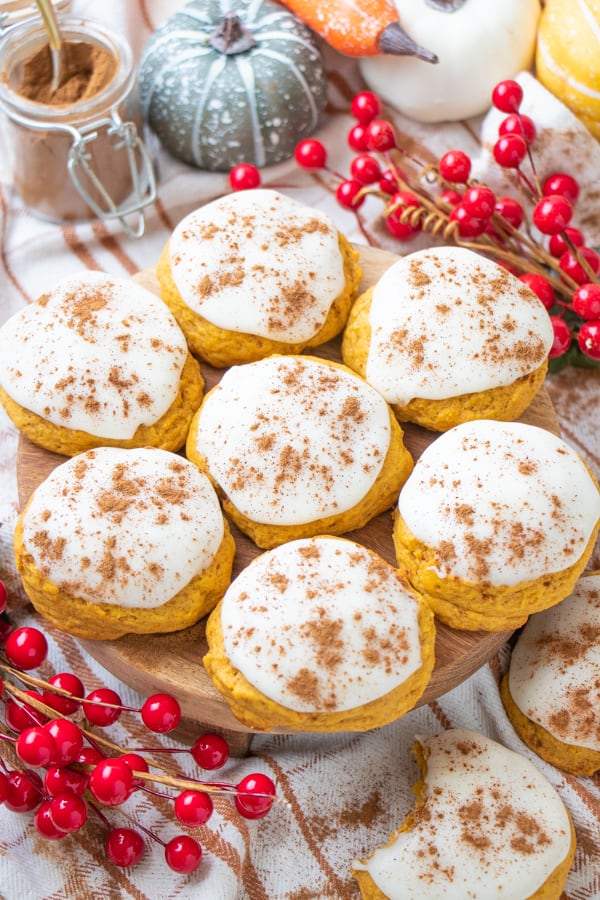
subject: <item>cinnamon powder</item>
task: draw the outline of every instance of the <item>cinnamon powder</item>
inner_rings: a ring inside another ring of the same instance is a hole
[[[61,77],[59,88],[53,93],[51,89],[52,71],[52,62],[50,48],[46,45],[24,61],[20,81],[15,91],[25,98],[41,104],[60,107],[67,106],[92,98],[101,92],[110,82],[115,75],[116,65],[114,57],[105,49],[96,45],[80,42],[63,42],[60,53]]]

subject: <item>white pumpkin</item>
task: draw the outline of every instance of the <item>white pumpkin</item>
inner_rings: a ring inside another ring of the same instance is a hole
[[[408,117],[424,122],[454,121],[478,115],[489,109],[493,89],[497,82],[530,68],[534,57],[540,8],[539,0],[395,0],[400,21],[412,39],[438,55],[439,63],[430,64],[414,58],[381,55],[362,59],[359,64],[365,83],[386,102]]]

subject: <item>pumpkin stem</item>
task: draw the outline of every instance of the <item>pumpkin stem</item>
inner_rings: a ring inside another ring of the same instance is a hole
[[[387,25],[382,31],[378,39],[378,47],[381,53],[416,57],[427,62],[434,63],[438,63],[438,56],[434,53],[420,46],[412,39],[398,22],[394,21]]]
[[[451,13],[460,9],[467,0],[425,0],[426,4],[432,8],[442,12]]]
[[[229,13],[224,16],[223,20],[220,24],[213,32],[209,40],[212,47],[217,51],[228,55],[232,55],[245,52],[256,45],[256,41],[249,29],[242,24],[239,16],[233,13]]]

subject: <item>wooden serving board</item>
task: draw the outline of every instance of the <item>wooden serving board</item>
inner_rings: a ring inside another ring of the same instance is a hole
[[[248,746],[250,730],[237,721],[207,675],[201,661],[207,649],[204,619],[194,626],[179,632],[149,636],[129,635],[113,641],[80,641],[90,656],[126,684],[144,694],[165,691],[173,693],[181,703],[183,715],[192,724],[208,725],[227,732],[230,739],[239,736],[238,749]],[[436,643],[436,665],[430,682],[419,705],[429,702],[463,682],[495,654],[507,638],[507,633],[461,632],[438,623]],[[42,450],[21,436],[18,449],[17,472],[20,505],[24,506],[33,490],[65,457]],[[346,535],[373,549],[391,564],[395,563],[392,535],[392,512],[385,512],[358,531]],[[358,247],[363,273],[361,290],[373,284],[397,258],[394,254],[368,247]],[[546,391],[543,387],[520,420],[559,433],[557,418]],[[407,446],[416,460],[437,434],[407,423],[403,428]],[[233,577],[261,551],[232,525],[237,548]],[[315,355],[340,361],[340,343],[338,339],[314,351]],[[158,285],[153,270],[146,270],[135,276],[135,280],[157,293]],[[220,380],[222,372],[202,365],[207,390]]]

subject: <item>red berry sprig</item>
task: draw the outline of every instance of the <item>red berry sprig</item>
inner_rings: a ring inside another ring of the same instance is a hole
[[[49,647],[46,638],[38,628],[11,630],[3,662],[0,656],[0,669],[6,676],[0,679],[0,701],[4,708],[4,722],[0,721],[0,803],[15,813],[33,813],[32,825],[46,840],[57,841],[84,827],[92,813],[106,828],[105,853],[114,864],[121,867],[136,865],[144,856],[149,840],[160,845],[167,866],[179,874],[190,874],[200,865],[203,854],[201,842],[190,834],[177,834],[166,841],[137,822],[135,827],[116,825],[106,813],[119,813],[132,795],[139,791],[172,802],[174,821],[190,830],[205,827],[214,812],[213,795],[230,796],[239,815],[250,820],[264,817],[278,799],[274,782],[264,773],[247,774],[238,784],[157,772],[158,763],[150,760],[160,754],[187,753],[202,770],[220,770],[229,760],[229,746],[223,735],[201,733],[189,747],[146,747],[127,750],[101,734],[125,712],[138,715],[148,731],[163,734],[173,731],[182,719],[178,701],[168,693],[157,693],[146,699],[139,709],[125,706],[116,692],[104,686],[88,692],[74,673],[62,672],[45,681],[29,671],[44,662]],[[0,602],[6,603],[6,592],[0,580]]]
[[[333,190],[340,207],[357,213],[369,195],[379,198],[383,204],[383,223],[389,235],[405,243],[423,231],[490,256],[515,274],[536,293],[550,314],[556,340],[550,352],[550,370],[555,371],[567,364],[600,366],[600,315],[596,301],[600,267],[600,257],[592,247],[586,245],[584,235],[570,224],[579,194],[578,181],[567,172],[552,172],[540,186],[535,168],[534,154],[537,132],[534,120],[520,111],[524,93],[517,81],[508,79],[497,84],[492,93],[492,104],[503,114],[492,154],[497,164],[514,177],[517,196],[497,197],[490,187],[471,179],[472,160],[463,150],[451,148],[442,154],[435,165],[425,165],[399,146],[393,124],[385,118],[381,101],[372,91],[361,91],[353,97],[349,109],[355,120],[346,137],[348,145],[355,155],[350,163],[348,176],[334,172],[327,165],[327,151],[322,142],[311,137],[298,143],[294,159],[300,167],[316,176],[320,169],[334,178]],[[256,169],[248,181],[245,163],[232,169],[230,182],[234,190],[260,184],[260,173]],[[531,217],[527,215],[522,201],[524,194],[532,204]]]

